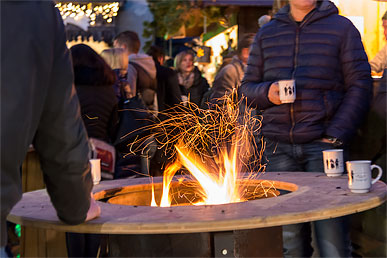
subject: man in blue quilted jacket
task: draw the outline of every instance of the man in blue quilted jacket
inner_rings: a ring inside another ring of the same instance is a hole
[[[372,81],[367,57],[362,44],[359,32],[349,20],[339,15],[336,7],[331,1],[303,0],[290,0],[288,5],[281,9],[268,24],[262,27],[256,36],[251,50],[247,68],[241,87],[241,93],[245,95],[252,106],[262,111],[263,115],[262,131],[266,142],[267,171],[294,171],[323,172],[322,151],[326,149],[344,148],[356,131],[368,111],[372,94]],[[348,218],[341,217],[313,222],[315,241],[320,257],[350,257],[350,242],[346,223]],[[312,255],[310,223],[283,226],[284,257],[303,257]],[[294,79],[296,86],[296,99],[294,103],[282,104],[279,98],[278,80]]]

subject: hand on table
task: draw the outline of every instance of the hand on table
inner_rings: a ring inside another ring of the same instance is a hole
[[[89,221],[96,218],[100,216],[101,212],[101,210],[99,206],[95,200],[92,193],[91,194],[90,205],[89,209],[87,213],[87,216],[85,221]]]

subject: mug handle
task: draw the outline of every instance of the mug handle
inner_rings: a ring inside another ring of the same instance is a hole
[[[381,167],[377,165],[371,165],[371,171],[375,168],[377,168],[379,172],[376,178],[372,180],[371,184],[374,184],[375,183],[381,178],[383,171]]]

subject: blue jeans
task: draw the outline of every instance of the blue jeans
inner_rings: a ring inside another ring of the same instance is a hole
[[[266,172],[294,171],[309,172],[324,172],[322,151],[328,149],[335,149],[331,144],[317,141],[305,144],[293,144],[279,143],[268,140],[266,140],[265,156],[268,162]],[[320,257],[351,257],[351,249],[348,223],[349,225],[348,217],[340,217],[338,218],[322,220],[312,222],[315,242],[317,246]],[[283,226],[283,237],[284,257],[310,257],[314,251],[311,245],[312,236],[311,223],[300,223],[302,224],[287,225]]]
[[[0,250],[0,258],[5,258],[9,257],[5,250],[5,247],[1,247]]]

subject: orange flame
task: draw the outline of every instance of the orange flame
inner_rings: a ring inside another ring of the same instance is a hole
[[[264,145],[258,154],[256,151],[257,147],[255,140],[255,136],[261,125],[261,117],[254,116],[249,108],[243,105],[243,97],[239,102],[235,92],[229,96],[226,96],[218,101],[222,105],[215,105],[210,109],[203,110],[191,103],[186,106],[180,105],[171,112],[166,112],[162,114],[166,119],[162,120],[152,129],[157,132],[154,135],[161,149],[169,149],[170,155],[176,157],[176,161],[166,166],[163,179],[163,191],[159,207],[167,207],[171,205],[171,183],[174,176],[182,167],[186,168],[200,187],[195,188],[195,195],[200,197],[193,204],[197,205],[204,204],[221,204],[238,202],[247,200],[244,196],[247,190],[248,184],[243,182],[242,178],[247,176],[241,171],[244,169],[250,172],[247,178],[256,178],[259,172],[264,170],[265,165],[260,164]],[[154,198],[154,191],[152,188],[152,205],[156,205]]]

